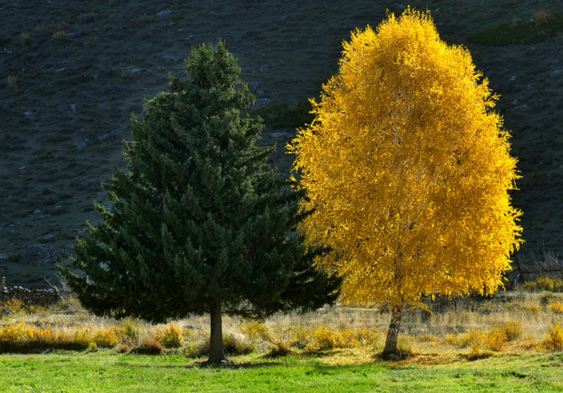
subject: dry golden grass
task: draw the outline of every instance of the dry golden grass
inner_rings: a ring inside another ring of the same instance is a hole
[[[491,299],[457,299],[451,302],[441,301],[430,304],[433,313],[421,310],[410,310],[404,315],[399,345],[403,353],[416,355],[416,359],[443,359],[462,356],[472,359],[487,357],[499,352],[517,353],[545,351],[559,351],[563,350],[562,307],[563,294],[547,292],[535,293],[517,291],[500,293]],[[156,325],[128,317],[119,321],[109,318],[98,318],[85,311],[75,299],[70,299],[48,309],[30,308],[16,301],[9,304],[16,313],[0,317],[0,352],[35,352],[51,348],[83,349],[112,348],[118,352],[147,353],[177,353],[196,358],[206,356],[209,346],[209,321],[207,316],[196,316],[178,321]],[[299,355],[331,354],[330,361],[349,363],[372,357],[382,349],[390,317],[388,312],[375,309],[324,307],[313,313],[302,314],[276,315],[263,321],[245,320],[238,317],[223,317],[224,344],[229,355],[243,354],[255,351],[270,356],[281,356],[291,353]]]

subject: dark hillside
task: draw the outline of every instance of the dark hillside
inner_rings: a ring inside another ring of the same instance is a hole
[[[388,11],[401,12],[405,6],[392,1],[315,1],[287,0],[161,1],[130,0],[84,1],[55,0],[38,2],[15,0],[0,2],[0,268],[0,276],[6,275],[10,285],[44,286],[43,276],[52,279],[56,273],[52,263],[69,255],[74,237],[84,229],[84,220],[96,220],[91,201],[105,199],[99,184],[108,178],[113,165],[122,166],[122,140],[130,138],[129,116],[141,113],[143,97],[152,98],[157,92],[167,89],[167,73],[184,76],[183,60],[195,44],[223,40],[238,59],[245,79],[262,104],[297,103],[319,94],[322,83],[336,71],[342,42],[355,27],[377,26]],[[491,87],[502,96],[497,106],[513,134],[513,154],[519,158],[523,177],[513,202],[524,211],[523,225],[526,242],[520,254],[523,262],[547,252],[556,255],[563,250],[563,33],[555,28],[555,33],[541,35],[541,42],[494,45],[472,37],[478,32],[495,37],[486,30],[505,24],[551,32],[550,18],[563,10],[563,1],[517,0],[414,0],[411,6],[431,10],[443,39],[449,43],[467,45],[477,65],[491,81]],[[278,143],[275,165],[287,172],[291,166],[291,158],[283,154],[283,147],[295,129],[267,127],[263,143]]]

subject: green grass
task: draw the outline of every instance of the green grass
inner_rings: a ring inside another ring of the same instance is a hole
[[[317,359],[299,359],[292,357],[270,360],[253,355],[235,358],[235,366],[221,369],[200,368],[197,363],[180,356],[145,356],[117,355],[112,351],[46,354],[42,355],[0,355],[0,392],[163,392],[264,392],[293,390],[297,392],[388,392],[392,391],[409,392],[559,392],[563,391],[563,354],[550,354],[519,356],[505,355],[471,362],[460,358],[449,363],[424,364],[424,357],[405,363],[388,364],[377,361],[368,364],[348,365],[330,365]]]
[[[468,37],[468,41],[482,44],[490,46],[504,46],[516,43],[521,44],[535,44],[546,40],[555,36],[563,30],[563,14],[557,13],[550,14],[544,13],[540,13],[528,20],[517,20],[511,23],[506,23],[482,30],[472,36]]]

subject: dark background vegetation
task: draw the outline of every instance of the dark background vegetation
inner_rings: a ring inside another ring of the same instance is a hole
[[[271,0],[175,1],[86,0],[78,2],[63,0],[40,1],[15,0],[0,2],[0,274],[7,276],[9,285],[45,286],[44,277],[56,281],[55,261],[65,262],[72,251],[73,239],[84,230],[84,220],[97,220],[91,200],[106,201],[99,184],[108,178],[114,165],[123,168],[122,141],[131,139],[130,114],[141,114],[143,96],[149,99],[167,87],[167,74],[184,77],[184,59],[195,44],[224,40],[237,59],[254,94],[268,105],[259,111],[267,121],[262,143],[278,145],[272,161],[283,173],[291,170],[292,158],[284,154],[284,146],[296,132],[295,127],[307,119],[305,100],[319,95],[322,84],[337,71],[342,42],[355,27],[376,26],[385,18],[386,10],[400,14],[408,3],[369,0],[337,1]],[[518,183],[519,191],[514,193],[513,203],[525,212],[522,221],[526,242],[518,256],[525,265],[547,253],[556,257],[563,248],[563,95],[563,29],[561,0],[414,0],[410,5],[421,10],[430,9],[444,41],[469,47],[477,66],[490,80],[492,89],[502,96],[497,108],[505,118],[506,128],[512,131],[513,154],[518,157],[522,178]]]

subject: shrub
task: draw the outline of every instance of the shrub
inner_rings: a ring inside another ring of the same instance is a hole
[[[362,328],[356,331],[356,342],[360,345],[365,346],[369,346],[369,345],[373,346],[377,345],[379,340],[379,336],[377,330],[373,329]]]
[[[479,343],[475,343],[473,344],[472,345],[471,350],[467,356],[469,360],[476,360],[486,358],[490,356],[491,354],[487,352],[482,351],[481,345]]]
[[[561,322],[558,322],[552,329],[547,337],[542,341],[541,346],[544,349],[551,352],[562,351],[563,349],[563,327],[561,326]]]
[[[528,291],[535,292],[547,291],[554,292],[563,292],[563,279],[554,279],[547,277],[541,277],[536,280],[528,282],[523,285],[523,289]]]
[[[541,311],[541,307],[538,305],[529,305],[525,306],[525,313],[529,315],[539,315]]]
[[[34,337],[34,329],[30,326],[28,326],[24,323],[12,323],[4,326],[0,332],[0,342],[7,343],[22,343],[28,341]]]
[[[139,338],[141,330],[141,326],[138,320],[137,320],[130,318],[125,318],[122,323],[123,327],[123,332],[124,336],[128,338],[128,339],[135,340]]]
[[[261,322],[255,321],[251,321],[253,322],[244,323],[240,325],[239,330],[248,337],[254,342],[263,341],[270,341],[272,337],[270,332],[267,326]]]
[[[360,345],[360,338],[363,337],[363,331],[346,328],[341,330],[340,330],[339,334],[338,347],[343,348],[349,348],[356,347]]]
[[[17,314],[19,312],[24,310],[25,304],[20,300],[16,298],[11,298],[0,305],[0,314],[2,314],[10,310]]]
[[[92,338],[92,342],[96,343],[98,347],[105,348],[113,348],[118,344],[119,340],[117,332],[115,328],[107,328],[105,329],[96,329],[93,333]]]
[[[339,347],[339,335],[332,329],[323,326],[319,327],[313,332],[314,346],[309,346],[309,349],[323,350],[327,350]]]
[[[154,340],[144,340],[140,345],[136,347],[131,350],[132,353],[147,355],[162,355],[164,352],[164,348],[161,343]]]
[[[70,297],[70,298],[62,300],[53,306],[53,310],[62,312],[68,314],[77,314],[84,311],[84,310],[78,299],[74,297]]]
[[[192,358],[199,358],[204,356],[209,353],[209,340],[198,341],[194,340],[189,341],[184,343],[183,352],[185,356]]]
[[[503,324],[501,328],[505,337],[506,341],[510,342],[515,340],[523,335],[524,332],[523,327],[521,322],[515,321],[508,321]]]
[[[73,341],[80,346],[87,348],[90,344],[92,342],[96,343],[97,346],[104,348],[113,348],[118,344],[119,340],[116,329],[112,328],[102,328],[98,329],[90,328],[82,328],[77,330],[74,334]]]
[[[255,348],[252,344],[247,341],[240,335],[231,334],[224,335],[223,339],[224,349],[226,354],[231,355],[242,355],[247,354],[253,352]]]
[[[87,344],[77,344],[68,334],[60,333],[54,333],[50,327],[43,329],[38,329],[34,326],[19,322],[3,326],[0,330],[0,352],[33,352],[47,348],[83,349],[87,347]]]
[[[309,344],[308,346],[310,350],[327,350],[337,348],[350,348],[371,343],[375,342],[374,341],[373,333],[367,329],[355,330],[345,328],[338,331],[323,326],[316,328],[313,334],[313,345]]]
[[[175,324],[159,329],[155,335],[157,340],[163,344],[165,348],[177,348],[181,347],[184,340],[184,335],[180,328]]]
[[[503,329],[499,328],[494,328],[486,334],[481,338],[484,345],[489,349],[496,352],[502,351],[506,340],[505,334]]]
[[[302,325],[297,325],[289,328],[286,332],[289,336],[288,344],[293,347],[300,349],[305,349],[310,343],[312,333],[311,329],[303,327]]]
[[[482,348],[486,348],[493,351],[502,351],[503,348],[506,341],[509,341],[514,339],[522,334],[522,327],[519,322],[515,322],[504,325],[495,327],[488,331],[484,331],[480,329],[472,329],[458,338],[450,334],[447,340],[450,344],[457,345],[462,348],[469,346],[473,347],[472,351],[476,348],[480,350]]]
[[[561,302],[553,302],[547,306],[548,309],[555,314],[563,314],[563,303]]]
[[[265,357],[276,358],[287,356],[293,353],[294,352],[290,345],[285,341],[281,339],[279,339],[272,343],[271,342],[272,347],[269,352],[265,355]]]
[[[52,38],[58,40],[66,40],[68,39],[68,35],[67,32],[60,30],[62,31],[58,31],[52,34]]]
[[[480,329],[471,329],[456,340],[456,339],[452,338],[452,343],[456,343],[460,347],[474,346],[476,343],[481,345],[484,335],[485,337],[485,332]]]

